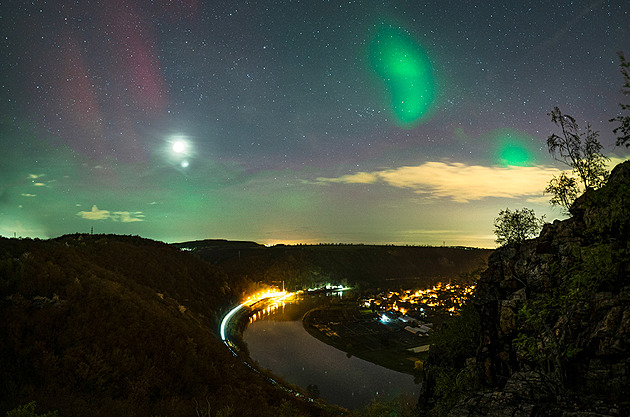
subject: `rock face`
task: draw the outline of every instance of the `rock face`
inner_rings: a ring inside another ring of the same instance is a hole
[[[539,237],[517,245],[500,248],[491,255],[488,268],[480,279],[474,304],[481,317],[481,341],[476,360],[479,373],[489,390],[467,399],[452,410],[452,415],[498,415],[529,416],[548,415],[569,416],[630,415],[630,160],[614,168],[606,186],[599,190],[589,190],[575,202],[571,209],[572,218],[545,225]]]

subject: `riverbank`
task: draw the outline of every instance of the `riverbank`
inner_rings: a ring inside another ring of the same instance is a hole
[[[428,352],[412,353],[409,349],[429,343],[429,337],[420,337],[403,330],[392,327],[378,321],[376,315],[366,310],[360,310],[353,302],[347,303],[340,302],[336,305],[320,306],[309,311],[303,316],[302,321],[304,328],[310,335],[327,344],[346,353],[350,356],[354,356],[395,371],[412,375],[417,378],[422,377],[422,365],[428,356]]]
[[[335,404],[348,410],[360,410],[374,402],[384,403],[405,394],[415,404],[420,393],[420,386],[415,383],[413,376],[383,367],[355,356],[348,356],[345,352],[314,337],[305,330],[302,321],[305,313],[319,305],[326,305],[338,297],[318,295],[314,296],[303,295],[274,309],[263,308],[251,316],[243,334],[243,340],[247,345],[248,354],[256,368],[275,379],[285,381],[291,386],[313,398],[320,398],[328,404]]]

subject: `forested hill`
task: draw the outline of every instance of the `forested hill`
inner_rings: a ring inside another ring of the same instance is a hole
[[[48,241],[0,238],[0,410],[0,416],[22,404],[37,401],[37,411],[59,410],[59,416],[137,416],[246,415],[267,416],[299,414],[317,415],[323,412],[289,398],[254,374],[227,350],[217,336],[217,323],[222,311],[248,289],[246,280],[232,279],[218,268],[173,246],[136,237],[71,235]]]
[[[289,246],[281,245],[267,247],[251,242],[232,242],[216,240],[188,242],[176,244],[180,248],[191,250],[203,258],[222,267],[232,275],[245,277],[257,281],[284,281],[289,288],[301,288],[305,286],[317,286],[328,282],[335,283],[344,282],[366,288],[381,288],[408,285],[420,286],[431,285],[437,281],[459,278],[463,274],[467,274],[484,266],[492,250],[484,249],[457,247],[383,246],[371,245],[307,245]]]

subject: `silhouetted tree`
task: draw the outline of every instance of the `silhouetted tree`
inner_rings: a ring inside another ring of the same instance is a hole
[[[515,243],[520,243],[526,239],[533,237],[540,231],[544,222],[544,216],[537,218],[534,210],[526,208],[512,211],[508,208],[500,212],[494,223],[495,228],[494,232],[497,237],[496,242],[501,245],[505,245]]]
[[[627,115],[620,115],[609,120],[611,122],[619,122],[619,126],[612,131],[620,136],[617,137],[616,145],[619,146],[625,145],[626,147],[630,147],[630,115],[626,114]],[[630,62],[625,59],[624,54],[620,51],[618,54],[620,61],[620,70],[624,78],[624,83],[622,87],[622,93],[627,96],[630,95]],[[622,111],[630,110],[630,104],[618,103]]]
[[[554,107],[553,111],[549,114],[552,120],[561,130],[561,135],[552,134],[547,140],[548,149],[555,159],[571,167],[573,171],[579,178],[586,189],[591,188],[596,189],[601,187],[607,180],[608,172],[605,167],[606,158],[601,152],[602,146],[598,140],[599,133],[591,129],[591,125],[587,123],[586,132],[581,132],[576,120],[571,116],[562,113],[558,107]]]
[[[550,201],[551,205],[563,207],[567,213],[570,207],[579,194],[579,186],[576,178],[568,176],[564,171],[558,177],[554,176],[549,182],[543,193],[554,195],[553,196]]]

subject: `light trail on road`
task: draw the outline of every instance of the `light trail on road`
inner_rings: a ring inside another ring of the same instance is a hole
[[[220,327],[220,337],[234,356],[238,356],[238,354],[233,343],[229,341],[226,331],[230,321],[236,313],[244,307],[253,305],[260,301],[268,299],[275,299],[276,302],[285,300],[295,294],[284,290],[280,291],[274,290],[256,294],[250,297],[244,302],[238,305],[228,312],[222,319]],[[304,394],[286,386],[280,383],[273,378],[260,372],[257,368],[253,366],[246,359],[242,362],[253,371],[261,376],[276,387],[308,402],[314,402],[315,400],[309,397]]]
[[[221,339],[225,342],[227,338],[226,339],[225,329],[229,321],[236,312],[237,312],[248,303],[246,302],[239,305],[234,308],[226,315],[224,317],[221,323],[220,327],[220,331]]]
[[[229,322],[234,315],[245,306],[249,306],[259,301],[266,299],[278,299],[278,301],[283,300],[294,294],[284,290],[282,291],[269,291],[254,295],[249,298],[244,302],[235,307],[227,313],[224,317],[221,322],[220,329],[220,335],[222,340],[227,344],[228,342],[228,337],[226,334],[226,329]]]

